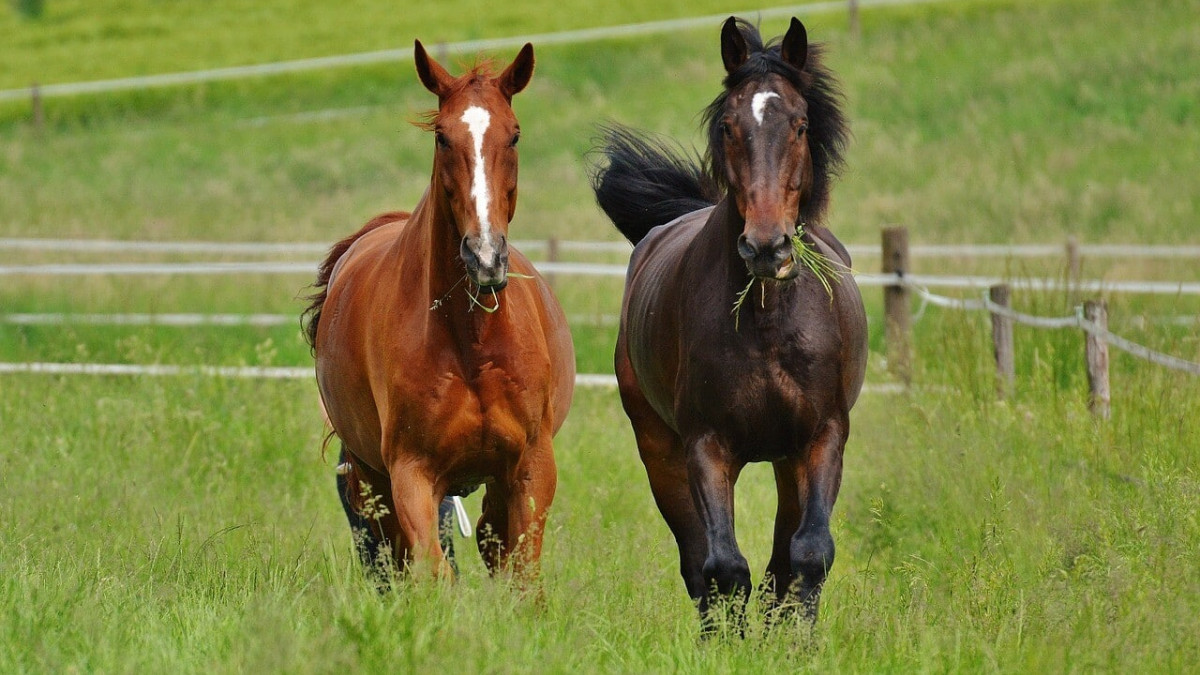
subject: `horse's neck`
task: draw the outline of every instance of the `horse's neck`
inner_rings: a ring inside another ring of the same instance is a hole
[[[695,268],[705,270],[707,275],[718,270],[729,283],[737,286],[739,290],[744,287],[748,278],[745,263],[737,253],[737,239],[744,229],[744,222],[738,213],[733,198],[727,195],[712,210],[707,221],[697,234],[689,258],[695,261],[703,260],[703,265],[695,265]]]
[[[456,283],[463,279],[464,270],[459,262],[459,241],[450,205],[440,196],[443,191],[435,184],[431,184],[414,209],[407,226],[396,242],[397,254],[423,263],[422,284],[431,302],[440,298]]]
[[[420,269],[420,290],[424,298],[424,310],[428,312],[429,330],[445,330],[455,337],[464,356],[473,353],[479,342],[483,323],[505,320],[505,312],[489,313],[476,306],[471,294],[478,292],[467,278],[460,254],[460,240],[450,204],[441,196],[445,193],[438,184],[432,183],[415,208],[405,232],[396,242],[396,254],[418,262]],[[493,301],[491,295],[475,298],[483,306],[490,307]]]
[[[753,304],[748,313],[765,320],[765,326],[778,327],[778,320],[772,316],[781,313],[786,316],[793,315],[794,303],[798,301],[800,290],[797,284],[757,280],[746,290],[751,278],[744,261],[737,252],[737,239],[744,230],[745,223],[738,213],[732,197],[727,195],[711,212],[708,220],[696,236],[687,267],[705,276],[717,273],[723,287],[721,292],[728,294],[731,303],[739,294],[746,293],[742,305],[743,310]]]

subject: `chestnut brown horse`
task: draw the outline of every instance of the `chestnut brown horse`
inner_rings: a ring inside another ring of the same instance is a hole
[[[808,45],[805,28],[794,17],[783,40],[764,45],[755,27],[731,17],[721,31],[721,53],[726,72],[723,91],[707,110],[707,168],[679,155],[670,145],[625,128],[609,127],[601,150],[608,165],[595,169],[593,184],[599,204],[635,247],[628,271],[615,358],[621,396],[657,504],[677,542],[683,579],[708,628],[714,600],[729,600],[740,612],[751,589],[751,575],[734,533],[734,484],[747,462],[772,462],[778,495],[773,548],[764,579],[771,604],[800,610],[815,620],[821,587],[835,556],[829,521],[841,480],[843,451],[850,431],[849,413],[860,391],[865,374],[867,327],[860,294],[850,274],[837,274],[828,292],[814,273],[798,261],[797,246],[808,246],[840,265],[851,265],[845,249],[823,225],[832,179],[841,165],[847,134],[837,84],[820,59],[820,48]],[[740,297],[739,317],[731,316],[731,304]]]
[[[487,486],[478,526],[480,551],[491,573],[508,568],[527,574],[536,573],[547,513],[554,497],[557,477],[552,440],[567,415],[574,387],[574,350],[565,317],[554,295],[529,261],[506,241],[516,205],[519,127],[510,102],[531,80],[534,62],[532,45],[526,44],[514,61],[497,76],[484,64],[454,78],[416,41],[414,55],[419,80],[439,101],[425,126],[433,134],[433,167],[430,185],[411,213],[385,213],[333,247],[318,275],[318,293],[308,311],[307,332],[314,351],[319,391],[335,433],[344,445],[353,476],[374,495],[375,534],[387,542],[400,569],[419,561],[438,575],[451,573],[438,540],[438,505],[447,494],[461,494],[484,482]]]

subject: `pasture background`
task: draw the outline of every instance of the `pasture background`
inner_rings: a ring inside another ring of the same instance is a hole
[[[1010,403],[994,402],[986,317],[929,309],[917,325],[918,389],[905,396],[864,395],[856,409],[835,525],[838,556],[813,636],[752,625],[749,639],[698,643],[671,539],[655,509],[614,391],[582,389],[557,444],[561,482],[546,546],[543,599],[534,603],[485,578],[469,541],[459,541],[464,575],[453,585],[423,585],[378,597],[358,577],[334,491],[331,460],[321,455],[312,383],[173,378],[106,378],[0,375],[0,671],[310,671],[456,668],[487,672],[848,670],[853,671],[1184,671],[1200,661],[1200,530],[1196,447],[1200,383],[1113,352],[1114,419],[1097,425],[1086,412],[1080,335],[1017,329],[1018,389]],[[829,224],[846,242],[873,243],[882,224],[909,225],[914,243],[1059,242],[1072,233],[1087,242],[1195,243],[1200,39],[1194,0],[954,2],[862,12],[863,37],[849,37],[844,14],[800,14],[845,84],[855,137]],[[170,89],[47,100],[45,129],[30,128],[27,103],[0,104],[0,236],[247,241],[333,241],[379,211],[412,205],[428,178],[431,138],[407,123],[434,103],[404,63]],[[0,8],[0,87],[222,66],[337,53],[584,27],[585,3],[515,3],[490,15],[481,2],[414,5],[401,14],[388,3],[247,2],[49,2],[45,18],[29,23]],[[698,114],[719,89],[717,25],[677,34],[538,48],[534,83],[514,103],[523,127],[521,192],[513,238],[617,239],[594,206],[583,167],[597,121],[615,119],[696,143]],[[295,328],[30,327],[0,324],[0,360],[305,366],[312,362]],[[0,312],[300,312],[306,278],[246,274],[238,277],[1,277]],[[1165,324],[1156,317],[1198,314],[1194,298],[1109,297],[1116,332],[1185,358],[1200,357],[1194,324]],[[766,467],[752,466],[739,482],[739,536],[757,578],[765,564],[773,505]],[[619,303],[619,281],[559,277],[558,290],[568,313],[611,314]],[[1195,263],[1085,260],[1085,277],[1197,280]],[[611,3],[606,22],[621,23],[745,9],[704,2]],[[917,261],[919,271],[991,271],[1017,275],[1061,275],[1057,261]],[[574,324],[580,372],[610,372],[613,327]],[[884,383],[878,292],[867,290],[873,353],[869,383]],[[1017,308],[1047,315],[1069,313],[1074,297],[1023,292]],[[0,251],[0,265],[64,257]],[[763,32],[780,33],[786,22],[770,19]]]

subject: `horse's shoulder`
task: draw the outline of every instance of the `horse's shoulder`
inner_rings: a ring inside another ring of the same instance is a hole
[[[852,260],[847,248],[842,243],[829,229],[821,225],[809,225],[805,227],[810,233],[818,245],[823,244],[828,250],[822,252],[826,254],[832,253],[840,259],[839,262],[847,267],[852,267]]]

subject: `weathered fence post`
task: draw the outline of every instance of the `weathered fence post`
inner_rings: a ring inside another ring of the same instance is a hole
[[[39,132],[43,129],[44,117],[42,97],[39,84],[35,82],[31,86],[31,96],[32,122],[34,130]]]
[[[903,284],[884,286],[885,338],[888,370],[907,384],[911,381],[911,306],[909,288]],[[887,274],[897,274],[902,277],[907,273],[909,265],[909,254],[907,230],[903,227],[889,227],[882,230],[882,273]]]
[[[1104,338],[1089,331],[1086,333],[1085,350],[1089,388],[1089,408],[1096,417],[1107,420],[1110,416],[1110,393],[1108,345]],[[1084,303],[1084,318],[1102,331],[1107,331],[1107,315],[1106,302],[1101,301],[1088,301]]]
[[[1015,370],[1013,328],[1012,318],[997,312],[991,312],[992,332],[997,378],[997,396],[1003,400],[1012,393],[1015,379]],[[1006,283],[990,286],[989,295],[991,302],[1007,310],[1010,306],[1010,288]]]
[[[858,0],[848,0],[849,28],[850,35],[854,38],[859,38],[861,34],[860,22],[859,21]]]
[[[556,237],[550,237],[547,242],[547,261],[553,263],[558,262],[560,258],[560,240]],[[547,283],[553,287],[557,285],[557,275],[551,272],[546,275]]]
[[[1079,300],[1079,284],[1081,277],[1081,269],[1082,265],[1079,242],[1076,236],[1072,235],[1068,237],[1065,246],[1065,250],[1067,261],[1067,266],[1066,270],[1067,278],[1068,295],[1069,301],[1073,304],[1077,304]]]
[[[1081,261],[1078,238],[1072,234],[1067,240],[1065,247],[1067,262],[1067,269],[1068,277],[1072,283],[1079,280],[1081,273]]]

